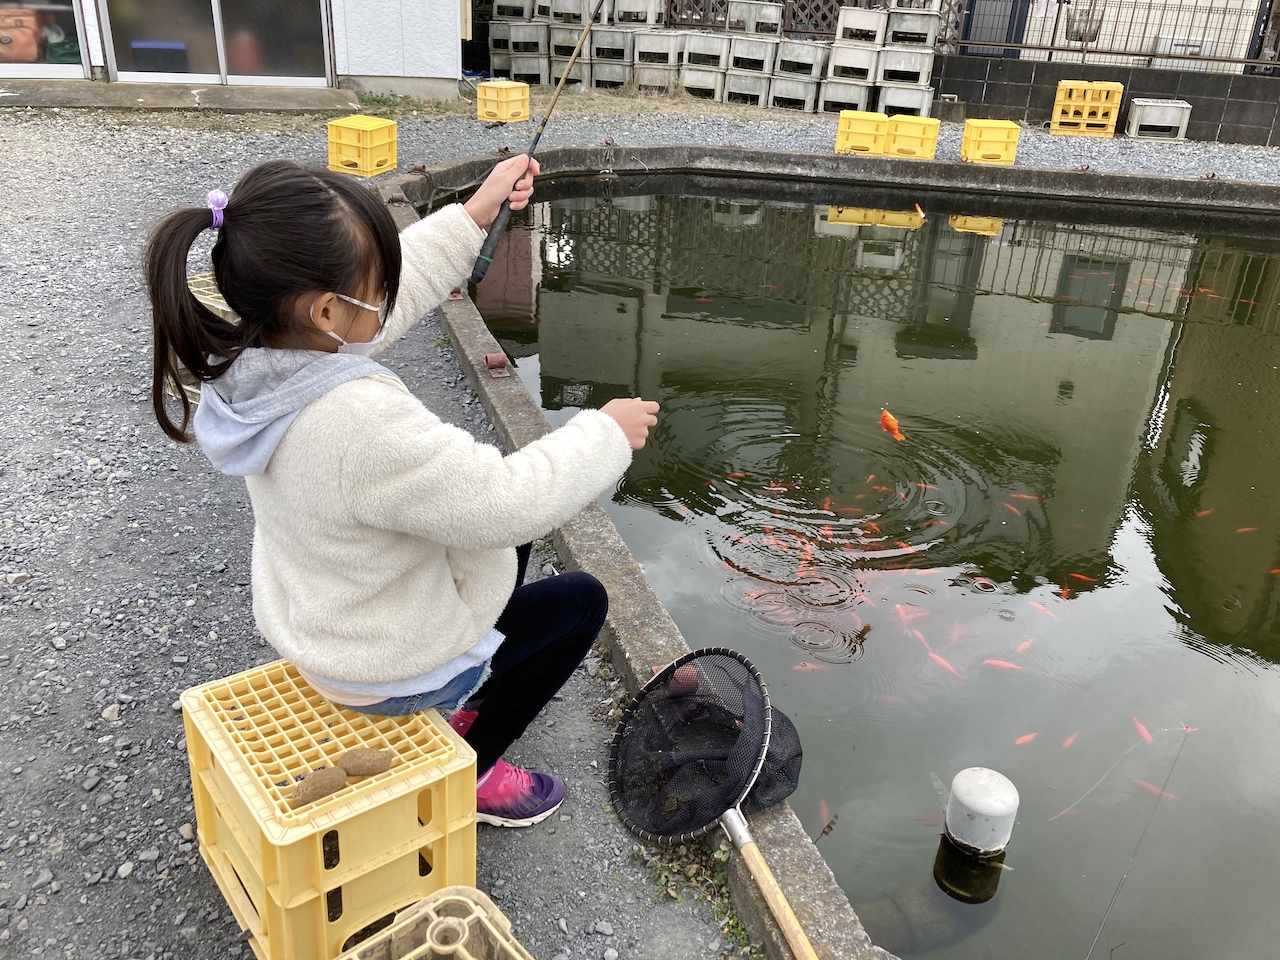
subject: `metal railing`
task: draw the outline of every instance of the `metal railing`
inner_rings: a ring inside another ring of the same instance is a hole
[[[944,0],[939,47],[945,52],[969,55],[1225,73],[1269,73],[1280,68],[1277,64],[1277,37],[1280,32],[1280,4],[1273,0]]]

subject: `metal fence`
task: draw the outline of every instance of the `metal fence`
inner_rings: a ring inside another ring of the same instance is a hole
[[[943,28],[939,43],[944,52],[1021,59],[1227,73],[1270,73],[1275,68],[1280,11],[1278,0],[943,0]]]

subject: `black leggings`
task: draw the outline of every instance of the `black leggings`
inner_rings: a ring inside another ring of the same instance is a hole
[[[570,572],[524,585],[518,585],[495,626],[505,637],[491,661],[491,675],[472,699],[479,714],[464,737],[477,753],[477,775],[483,775],[521,734],[571,675],[589,651],[604,622],[608,607],[607,593],[598,580],[586,573]],[[529,551],[521,547],[518,584],[522,584]]]

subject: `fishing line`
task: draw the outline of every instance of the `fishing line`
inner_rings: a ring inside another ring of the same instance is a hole
[[[1045,822],[1051,822],[1071,811],[1087,798],[1109,775],[1131,751],[1146,742],[1140,738],[1124,752],[1115,761],[1095,784],[1071,805],[1049,819]],[[1158,733],[1168,732],[1168,727],[1158,731]],[[1183,732],[1189,732],[1185,727]]]
[[[1136,858],[1137,854],[1157,811],[1181,754],[1190,732],[1190,727],[1184,724],[1184,738],[1174,759],[1145,825],[1129,861],[1113,895],[1093,941],[1084,960],[1089,960],[1094,950],[1125,881],[1128,873]]]

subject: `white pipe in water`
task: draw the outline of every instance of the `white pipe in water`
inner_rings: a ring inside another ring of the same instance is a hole
[[[1019,794],[1013,783],[1005,776],[989,768],[971,767],[959,772],[953,780],[946,812],[946,833],[961,848],[982,857],[995,856],[1005,849],[1009,841],[1019,806]]]

